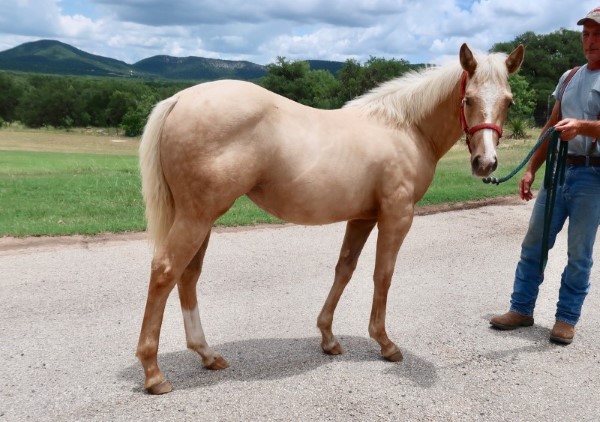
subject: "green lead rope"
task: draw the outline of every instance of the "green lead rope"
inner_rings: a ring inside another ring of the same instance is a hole
[[[521,170],[529,161],[533,155],[546,140],[554,134],[558,139],[557,131],[552,127],[547,130],[544,133],[538,140],[537,142],[528,154],[516,168],[507,175],[501,178],[491,177],[487,177],[482,179],[483,182],[487,184],[494,184],[498,185],[505,182],[509,180]]]
[[[498,185],[508,180],[521,170],[530,159],[537,149],[549,138],[549,142],[546,157],[546,164],[544,180],[544,187],[547,192],[545,204],[545,208],[540,265],[540,272],[543,273],[547,263],[549,247],[548,242],[553,209],[555,203],[558,186],[562,186],[564,183],[566,163],[566,158],[568,150],[568,145],[566,141],[560,141],[559,132],[551,127],[541,136],[536,144],[521,163],[511,172],[506,176],[501,178],[489,177],[483,178],[482,181],[487,184],[494,184]]]
[[[559,133],[555,130],[550,139],[547,152],[546,165],[546,171],[544,179],[544,187],[547,191],[545,206],[544,227],[543,231],[542,246],[540,265],[540,273],[544,272],[547,262],[549,247],[548,240],[553,211],[558,187],[564,185],[567,152],[568,150],[568,145],[566,141],[559,142]]]

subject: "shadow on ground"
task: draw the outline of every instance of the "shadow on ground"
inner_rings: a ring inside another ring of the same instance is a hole
[[[194,352],[187,350],[163,354],[159,354],[159,366],[176,389],[190,389],[206,387],[232,381],[247,382],[282,379],[307,373],[325,365],[342,362],[380,362],[381,373],[394,374],[422,388],[428,388],[434,385],[439,377],[433,364],[403,349],[404,361],[399,363],[388,362],[380,357],[378,345],[368,338],[349,336],[337,336],[345,350],[342,355],[332,356],[324,354],[320,348],[320,337],[277,339],[254,339],[215,345],[215,349],[228,360],[230,367],[220,371],[211,371],[204,368],[198,355]],[[120,374],[121,379],[138,384],[134,391],[142,391],[143,371],[139,363],[123,369]]]

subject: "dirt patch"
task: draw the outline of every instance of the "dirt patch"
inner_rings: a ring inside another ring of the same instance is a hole
[[[0,150],[13,151],[46,152],[69,153],[86,153],[107,155],[136,155],[139,147],[139,140],[134,138],[120,138],[112,136],[102,135],[88,131],[83,132],[77,131],[67,133],[58,131],[32,130],[13,131],[4,129],[0,131]]]
[[[74,235],[76,236],[58,236],[54,237],[48,236],[19,238],[13,237],[0,237],[0,252],[5,251],[11,251],[32,248],[52,248],[66,246],[71,246],[86,247],[91,244],[148,239],[145,232],[130,232],[126,233],[108,233],[92,236]],[[522,205],[525,203],[516,196],[509,196],[475,201],[470,201],[447,204],[424,206],[418,207],[414,214],[418,216],[427,215],[445,212],[477,208],[485,206],[496,205]],[[213,232],[219,233],[238,232],[251,230],[270,229],[290,226],[291,224],[264,224],[252,226],[224,227],[214,227]]]
[[[444,204],[425,206],[418,207],[415,212],[415,215],[426,215],[444,212],[477,208],[485,206],[498,205],[523,205],[526,203],[517,196],[508,196],[504,197],[490,198],[488,199]]]

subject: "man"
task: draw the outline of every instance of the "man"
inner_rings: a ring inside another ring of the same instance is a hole
[[[563,344],[570,344],[574,338],[575,326],[580,318],[582,305],[589,290],[593,247],[600,221],[600,147],[596,139],[600,137],[600,27],[600,7],[593,10],[576,23],[583,26],[582,43],[587,63],[576,71],[565,86],[565,80],[570,72],[563,74],[553,94],[556,100],[552,113],[542,132],[553,126],[559,132],[562,140],[569,141],[566,173],[564,185],[557,191],[549,235],[549,247],[553,246],[556,237],[568,217],[568,262],[562,274],[554,325],[549,340]],[[523,241],[520,260],[517,265],[509,312],[492,317],[489,323],[496,328],[506,330],[530,326],[534,323],[533,313],[540,285],[544,281],[540,267],[546,191],[542,186],[534,206],[527,233]],[[547,141],[532,157],[520,182],[519,192],[522,199],[529,201],[533,196],[531,188],[536,172],[546,159]]]

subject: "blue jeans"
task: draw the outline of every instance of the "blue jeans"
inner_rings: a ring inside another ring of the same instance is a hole
[[[567,218],[569,218],[568,233],[568,262],[562,274],[556,313],[556,319],[574,325],[579,321],[582,306],[590,286],[589,278],[593,262],[592,253],[600,218],[600,167],[569,166],[566,170],[564,186],[558,188],[549,234],[549,248],[553,246],[557,235],[561,230]],[[544,279],[544,274],[539,270],[546,198],[547,192],[543,187],[538,194],[530,220],[528,231],[523,241],[520,260],[516,268],[513,292],[511,296],[511,310],[525,316],[532,316],[540,286]]]

